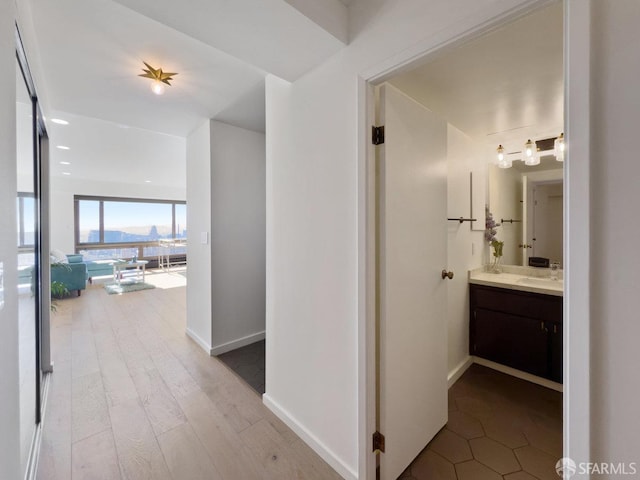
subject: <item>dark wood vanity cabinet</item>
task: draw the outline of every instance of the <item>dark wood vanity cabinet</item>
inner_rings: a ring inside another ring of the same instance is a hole
[[[561,383],[562,377],[562,297],[470,284],[470,354]]]

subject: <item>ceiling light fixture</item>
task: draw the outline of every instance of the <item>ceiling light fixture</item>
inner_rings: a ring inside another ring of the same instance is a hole
[[[167,73],[163,72],[162,68],[155,69],[145,62],[143,62],[146,67],[142,69],[145,73],[138,76],[152,79],[151,90],[157,95],[162,95],[165,90],[165,85],[171,86],[170,81],[174,80],[171,78],[179,73]]]
[[[72,174],[69,172],[62,172],[62,174],[66,176],[70,176]]]
[[[62,145],[58,145],[57,148],[63,150],[70,150],[70,147]]]
[[[59,163],[62,165],[70,165],[71,163],[67,161],[60,161]]]
[[[52,122],[56,124],[63,125],[68,125],[69,123],[68,121],[61,119],[56,118],[52,118],[51,121]]]
[[[564,156],[566,147],[563,133],[561,133],[556,139],[554,142],[554,151],[556,158],[557,161],[563,162],[564,160]]]

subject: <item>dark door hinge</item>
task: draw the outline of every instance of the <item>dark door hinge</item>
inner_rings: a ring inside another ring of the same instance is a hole
[[[384,143],[384,126],[372,126],[372,141],[373,145],[379,145]]]
[[[373,452],[379,452],[377,451],[384,453],[385,451],[385,437],[380,432],[376,431],[373,435]]]

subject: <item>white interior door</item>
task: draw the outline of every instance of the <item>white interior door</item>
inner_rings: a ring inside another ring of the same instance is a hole
[[[385,127],[385,141],[380,152],[379,207],[379,272],[380,276],[379,355],[380,432],[385,436],[386,450],[380,458],[380,479],[395,480],[447,421],[447,382],[446,281],[440,275],[447,262],[446,228],[447,178],[446,152],[447,132],[446,122],[390,85],[382,85],[380,93],[380,119]]]

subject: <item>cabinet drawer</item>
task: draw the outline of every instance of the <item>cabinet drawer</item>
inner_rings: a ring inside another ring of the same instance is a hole
[[[562,322],[562,297],[510,290],[493,287],[488,287],[470,284],[471,303],[475,308],[479,308],[545,321]]]

